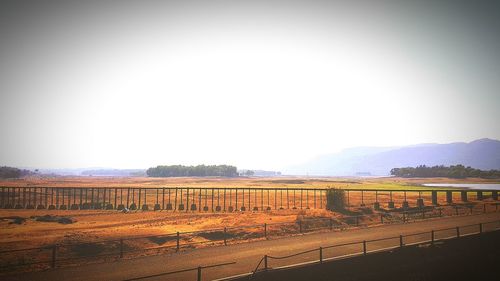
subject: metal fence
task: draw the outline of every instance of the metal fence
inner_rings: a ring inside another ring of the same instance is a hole
[[[372,253],[392,250],[398,248],[423,244],[433,244],[439,241],[456,238],[463,236],[477,234],[499,230],[500,226],[500,220],[483,223],[473,224],[416,233],[361,241],[325,246],[296,253],[285,256],[278,256],[264,255],[250,275],[253,276],[258,273],[285,267],[292,267],[306,264],[319,263],[348,257],[366,255]],[[285,261],[294,258],[294,264]]]
[[[155,210],[194,212],[223,212],[246,211],[261,211],[291,209],[322,209],[327,207],[327,189],[321,188],[306,188],[268,187],[258,188],[252,187],[216,188],[174,187],[156,188],[122,187],[0,187],[0,208],[11,209],[87,210],[92,209],[121,210],[125,209],[146,211]],[[498,190],[416,189],[405,190],[401,189],[345,189],[347,206],[364,206],[369,204],[379,208],[384,206],[390,209],[397,208],[422,207],[426,205],[450,204],[456,202],[482,201],[487,199],[498,200]]]
[[[201,281],[202,279],[202,275],[203,269],[206,269],[219,267],[236,264],[235,263],[237,262],[227,262],[229,263],[224,263],[206,266],[198,266],[198,267],[179,270],[167,272],[156,274],[143,276],[124,280],[125,281],[132,281],[148,279],[152,278],[178,274],[195,271],[196,273],[196,279],[197,281]]]
[[[263,224],[221,228],[192,232],[178,232],[157,236],[147,236],[125,237],[120,239],[104,240],[85,243],[79,243],[57,244],[34,248],[6,250],[0,251],[0,271],[33,270],[68,266],[91,262],[103,262],[125,258],[130,258],[178,251],[185,247],[194,247],[204,244],[222,245],[258,239],[267,239],[278,236],[286,236],[317,231],[328,231],[378,224],[404,223],[412,221],[444,216],[467,215],[498,211],[498,204],[483,204],[485,205],[456,206],[452,208],[425,208],[402,212],[389,212],[331,218],[316,218],[298,219],[294,222],[284,223]]]

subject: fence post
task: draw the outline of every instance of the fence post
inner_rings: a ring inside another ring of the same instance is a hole
[[[483,204],[483,213],[486,213],[486,204]]]
[[[299,232],[302,233],[302,221],[301,220],[297,221],[299,222]]]
[[[406,212],[403,212],[403,223],[407,222],[406,221]]]
[[[356,216],[356,226],[359,226],[359,216]]]
[[[383,214],[380,214],[381,223],[383,224],[384,223]]]
[[[457,225],[456,230],[457,238],[461,237],[460,236],[460,233],[459,228]]]
[[[442,217],[442,209],[439,209],[439,217]]]
[[[53,245],[52,249],[52,253],[51,268],[55,268],[56,266],[56,259],[57,245]]]
[[[479,223],[479,233],[482,234],[483,230],[483,224],[481,223]]]
[[[425,219],[425,210],[422,210],[422,219]]]
[[[321,264],[323,261],[323,250],[322,252],[323,248],[321,247],[319,247],[319,251],[320,261]]]
[[[120,258],[123,258],[123,238],[121,238],[120,241]]]
[[[435,238],[435,234],[434,230],[431,230],[431,244],[434,245]]]
[[[363,243],[363,255],[366,255],[367,253],[366,240],[364,240]]]
[[[403,243],[403,237],[401,234],[399,238],[400,238],[400,248],[403,248],[404,244]]]
[[[264,226],[264,236],[266,240],[267,238],[267,223],[265,223]]]
[[[201,281],[201,275],[202,277],[201,271],[202,273],[202,268],[200,265],[197,270],[197,281]]]
[[[329,222],[330,230],[333,230],[333,221],[330,217]]]
[[[179,251],[180,247],[180,234],[181,233],[177,232],[176,239],[176,251]]]
[[[227,238],[226,233],[227,235],[227,230],[225,226],[224,228],[224,245],[227,246]]]
[[[264,257],[264,268],[267,272],[268,268],[268,257],[266,254]]]

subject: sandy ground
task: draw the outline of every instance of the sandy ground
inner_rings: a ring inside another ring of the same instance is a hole
[[[46,271],[4,276],[2,280],[97,280],[123,280],[129,278],[149,275],[206,265],[236,261],[236,264],[226,266],[218,268],[204,270],[203,280],[212,280],[223,277],[250,272],[254,269],[264,255],[281,256],[293,254],[298,252],[327,246],[380,238],[393,237],[397,238],[368,244],[368,251],[383,247],[399,246],[398,234],[405,235],[439,229],[452,228],[448,231],[436,232],[436,239],[457,235],[453,227],[474,224],[473,227],[460,229],[462,234],[478,231],[478,222],[498,221],[500,212],[472,216],[450,217],[433,219],[414,223],[402,224],[393,224],[352,230],[315,233],[278,239],[262,240],[253,242],[191,250],[185,250],[175,253],[132,259],[124,259],[102,263],[98,263],[69,267],[64,267]],[[318,251],[283,260],[270,260],[269,266],[273,267],[318,259]],[[360,244],[334,248],[330,250],[324,250],[323,255],[326,258],[355,253],[361,251]],[[196,271],[153,278],[146,280],[196,280]],[[409,243],[429,239],[429,233],[418,236],[405,237],[404,243]],[[489,231],[498,226],[498,222],[493,224],[484,225],[484,230]]]
[[[434,178],[430,179],[414,178],[415,179],[388,177],[375,178],[339,177],[309,177],[305,178],[301,177],[273,177],[269,178],[253,177],[225,178],[208,177],[204,178],[187,178],[183,177],[175,178],[122,177],[28,177],[30,178],[18,179],[0,180],[0,186],[39,187],[148,187],[287,187],[310,188],[325,188],[329,187],[340,188],[422,188],[429,189],[429,187],[420,187],[421,184],[430,182],[437,183],[458,183],[462,182],[473,183],[499,183],[499,180],[492,180],[475,178],[463,179]]]
[[[254,225],[259,225],[256,229],[235,230],[234,235],[241,235],[251,240],[255,233],[261,234],[263,224],[287,223],[292,226],[299,220],[321,218],[339,220],[346,215],[326,211],[317,204],[318,209],[312,208],[313,204],[310,200],[311,209],[297,209],[250,212],[219,213],[205,212],[137,211],[125,213],[114,210],[24,210],[0,209],[0,250],[7,250],[47,246],[54,244],[72,244],[135,237],[171,234],[177,232],[187,232]],[[218,178],[113,178],[91,177],[60,177],[55,178],[30,178],[19,180],[0,181],[0,186],[41,187],[129,187],[262,187],[282,187],[323,188],[328,187],[351,188],[420,189],[419,183],[429,182],[461,182],[448,179],[411,179],[389,178],[366,179],[354,178],[249,178],[222,179]],[[376,198],[374,192],[362,194],[355,191],[349,191],[349,202],[353,214],[363,214],[361,206],[362,202],[369,208],[377,199],[385,209],[391,196],[389,192],[379,193]],[[160,241],[139,239],[127,246],[134,248],[153,247],[174,244],[173,240]],[[415,207],[417,198],[422,195],[427,204],[430,204],[430,193],[407,193],[406,200]],[[47,215],[52,217],[69,219],[71,223],[49,222],[41,221],[37,219]],[[209,241],[214,237],[184,237],[183,243],[193,243]],[[396,207],[400,207],[405,198],[403,193],[393,192],[393,199],[396,203]],[[291,230],[285,227],[270,227],[270,231],[284,235]],[[437,199],[441,203],[445,203],[445,194],[441,192]],[[466,181],[469,182],[492,182],[478,179]],[[456,202],[461,198],[458,192],[453,195]],[[476,197],[472,193],[468,199],[475,201]],[[485,201],[492,203],[490,198],[485,194]]]

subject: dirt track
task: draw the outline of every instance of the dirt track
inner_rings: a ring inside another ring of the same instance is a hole
[[[408,234],[463,225],[476,224],[500,219],[500,212],[478,215],[435,219],[400,225],[384,225],[375,227],[339,232],[316,233],[278,239],[225,246],[183,251],[168,255],[147,257],[100,264],[94,264],[9,276],[3,276],[2,280],[82,280],[89,281],[118,280],[155,274],[206,265],[236,261],[236,264],[220,268],[206,269],[203,274],[203,280],[209,280],[248,272],[253,270],[263,255],[281,256],[315,248],[331,245]],[[317,252],[282,261],[276,260],[270,260],[270,267],[301,262],[317,258]],[[196,280],[196,271],[148,279],[146,280]],[[361,249],[359,245],[336,248],[330,252],[324,252],[325,258],[360,251]],[[377,248],[397,245],[397,239],[369,245],[369,251]],[[442,233],[442,237],[454,235],[454,231]],[[478,231],[471,227],[468,231]],[[410,238],[405,243],[411,242]]]

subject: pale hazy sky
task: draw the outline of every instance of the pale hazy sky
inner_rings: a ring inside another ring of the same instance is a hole
[[[279,170],[286,166],[302,162],[318,154],[335,152],[351,146],[387,146],[434,142],[469,141],[480,138],[500,138],[500,8],[494,1],[269,1],[185,1],[1,1],[0,9],[0,165],[47,168],[101,167],[144,168],[161,164],[231,164],[242,168]]]

